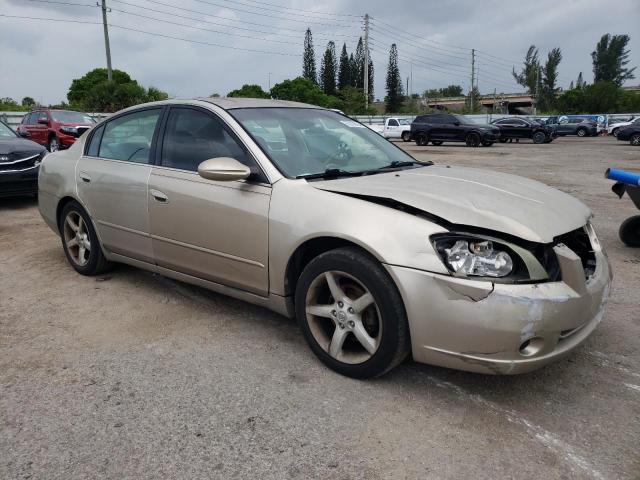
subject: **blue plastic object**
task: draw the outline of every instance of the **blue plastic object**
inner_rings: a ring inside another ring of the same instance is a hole
[[[640,186],[640,174],[637,174],[618,169],[610,168],[606,170],[605,177],[609,179],[624,183],[629,185]]]

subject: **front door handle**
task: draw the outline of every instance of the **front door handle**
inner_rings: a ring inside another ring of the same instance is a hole
[[[168,197],[164,193],[154,189],[151,189],[150,192],[153,198],[157,201],[163,203],[167,203],[168,201]]]
[[[83,172],[81,172],[80,171],[79,176],[83,182],[87,183],[91,182],[91,178],[90,177],[87,173]]]

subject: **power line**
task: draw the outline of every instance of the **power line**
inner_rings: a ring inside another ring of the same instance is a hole
[[[293,10],[303,12],[307,14],[326,15],[342,17],[354,17],[360,19],[362,18],[362,15],[339,13],[318,12],[306,10],[301,9],[292,7],[284,6],[279,6],[266,2],[255,0],[247,0],[255,3],[277,7],[282,9],[289,10]]]
[[[158,37],[182,41],[184,42],[209,46],[213,46],[217,47],[263,54],[283,56],[300,57],[300,54],[287,53],[283,52],[268,51],[232,46],[216,43],[201,41],[179,37],[127,27],[120,25],[109,23],[108,26],[114,28],[135,32]],[[36,20],[57,22],[83,24],[100,25],[103,22],[96,22],[76,20],[66,19],[60,19],[43,17],[21,16],[0,14],[0,17],[18,19]]]

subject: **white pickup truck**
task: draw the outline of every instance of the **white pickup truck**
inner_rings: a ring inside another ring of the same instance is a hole
[[[368,127],[377,133],[388,139],[395,138],[401,138],[404,142],[410,141],[410,132],[411,120],[407,118],[390,117],[385,119],[384,124],[367,124]]]

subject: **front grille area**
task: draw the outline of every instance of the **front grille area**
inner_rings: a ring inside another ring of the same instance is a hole
[[[8,160],[0,162],[0,172],[19,171],[28,169],[34,167],[36,161],[41,159],[41,156],[40,152],[33,152],[29,153],[21,152],[19,153],[12,153],[7,155]]]
[[[585,278],[589,278],[594,274],[596,267],[596,260],[589,236],[585,228],[583,227],[554,238],[554,245],[563,244],[570,248],[574,253],[580,257],[585,274]]]

